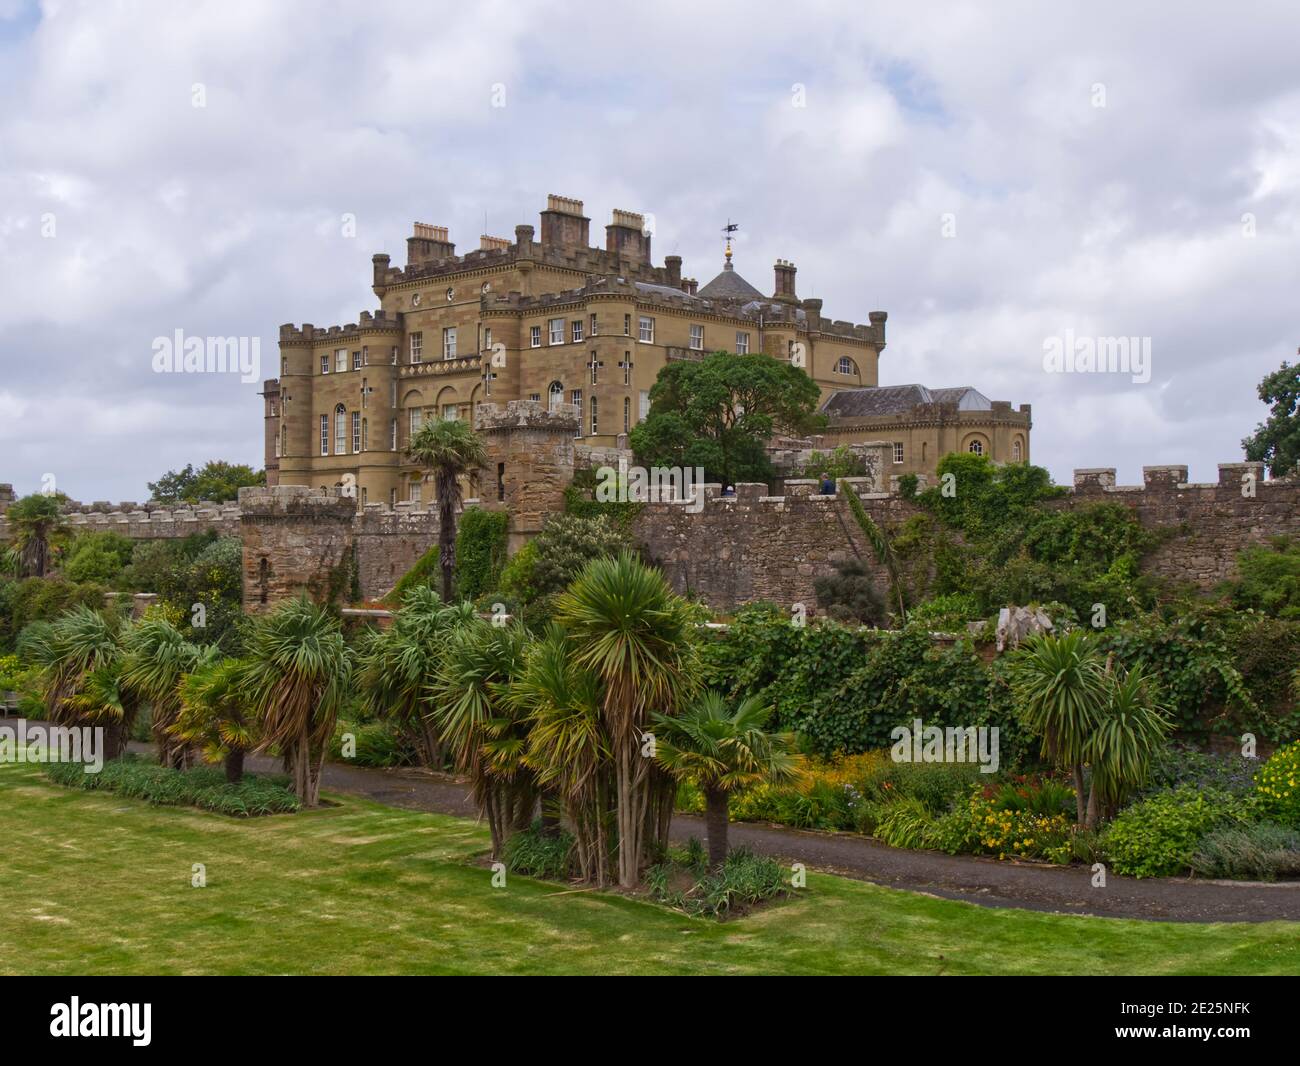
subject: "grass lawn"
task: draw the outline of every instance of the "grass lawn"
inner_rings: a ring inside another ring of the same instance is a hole
[[[0,832],[5,843],[0,875],[0,974],[561,973],[739,974],[743,973],[996,974],[1276,974],[1300,972],[1300,928],[1294,923],[1205,926],[1046,915],[980,908],[813,873],[799,897],[726,924],[688,918],[638,900],[559,887],[511,875],[506,889],[490,888],[490,871],[470,862],[486,849],[487,832],[468,820],[393,809],[348,796],[342,806],[292,815],[238,820],[189,808],[161,808],[107,794],[66,790],[47,784],[38,767],[0,765]],[[193,863],[206,866],[207,887],[190,887]]]

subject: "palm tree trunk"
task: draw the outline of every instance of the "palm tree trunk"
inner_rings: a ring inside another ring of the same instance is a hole
[[[224,762],[226,781],[233,784],[241,782],[244,770],[245,753],[243,749],[232,749],[227,755]]]
[[[1094,829],[1098,821],[1099,807],[1099,802],[1096,773],[1094,772],[1088,796],[1084,826],[1089,829]]]
[[[1077,825],[1086,825],[1086,817],[1083,768],[1082,764],[1076,763],[1073,768],[1073,774],[1076,796],[1076,803]]]
[[[704,792],[705,804],[705,819],[706,825],[709,861],[711,868],[720,868],[724,863],[728,849],[729,797],[727,792],[716,788],[706,788]]]

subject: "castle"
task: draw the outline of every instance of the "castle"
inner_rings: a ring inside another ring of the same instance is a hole
[[[820,299],[799,299],[793,262],[776,261],[772,296],[765,296],[735,270],[729,243],[720,274],[703,286],[682,274],[682,257],[669,254],[661,267],[651,264],[651,238],[642,215],[614,209],[603,249],[589,246],[590,221],[579,200],[551,195],[540,217],[540,238],[531,225],[516,225],[514,240],[482,235],[479,249],[458,255],[445,227],[418,223],[407,240],[406,267],[393,267],[387,254],[374,255],[372,286],[380,307],[343,326],[283,325],[280,330],[280,376],[263,383],[267,484],[344,488],[358,505],[427,502],[423,474],[404,454],[412,434],[431,417],[472,419],[479,404],[529,400],[553,411],[572,407],[577,441],[596,449],[626,448],[627,433],[649,413],[649,392],[661,369],[674,360],[697,360],[713,350],[761,352],[803,367],[818,385],[829,424],[824,434],[806,443],[820,450],[866,441],[887,443],[890,474],[928,474],[946,451],[974,451],[1002,462],[1029,461],[1030,406],[989,400],[973,388],[928,389],[920,385],[879,387],[879,359],[885,347],[886,312],[873,311],[864,325],[825,317]]]

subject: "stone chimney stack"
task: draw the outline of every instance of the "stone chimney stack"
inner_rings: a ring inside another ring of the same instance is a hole
[[[372,255],[373,277],[373,288],[376,294],[381,297],[386,288],[386,276],[391,260],[389,255],[382,253]]]
[[[496,251],[508,249],[511,243],[508,239],[485,235],[480,235],[480,250],[485,250]]]
[[[665,256],[665,267],[670,284],[675,287],[681,287],[682,280],[681,275],[682,257],[677,255]]]
[[[449,241],[447,227],[415,222],[412,236],[407,239],[408,247],[407,262],[408,267],[439,259],[450,258],[455,255],[455,244]]]
[[[614,208],[611,222],[606,228],[607,239],[605,248],[608,252],[636,263],[649,265],[650,261],[651,235],[646,231],[644,217],[640,214]]]
[[[584,215],[582,201],[550,194],[548,198],[546,211],[541,212],[541,243],[545,246],[571,250],[589,248],[589,218]]]
[[[795,283],[796,268],[792,262],[778,259],[774,265],[775,281],[774,299],[782,301],[797,302]]]

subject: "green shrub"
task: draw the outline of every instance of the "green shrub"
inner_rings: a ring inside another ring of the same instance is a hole
[[[553,880],[564,880],[570,876],[572,865],[574,839],[568,832],[545,832],[540,821],[534,822],[528,829],[515,833],[506,840],[502,850],[502,858],[508,870],[529,876]]]
[[[754,854],[745,847],[732,848],[720,870],[706,871],[701,858],[703,851],[697,840],[693,853],[651,867],[646,876],[647,889],[652,897],[691,915],[722,919],[732,914],[741,913],[756,904],[782,897],[788,893],[789,886],[785,871],[775,859]],[[672,887],[684,871],[696,879],[685,889]]]
[[[841,622],[849,622],[877,626],[886,621],[887,615],[883,598],[865,564],[858,560],[851,560],[837,565],[835,574],[815,578],[813,583],[818,605],[829,617]]]
[[[1150,794],[1187,785],[1203,788],[1219,789],[1241,797],[1254,793],[1258,761],[1232,753],[1207,753],[1180,742],[1170,742],[1158,749],[1151,761],[1148,783],[1142,793]]]
[[[1268,546],[1252,546],[1240,552],[1237,557],[1237,569],[1239,576],[1230,589],[1232,601],[1239,608],[1252,608],[1282,619],[1300,620],[1300,540],[1284,536],[1273,539]]]
[[[363,722],[340,718],[336,723],[329,753],[331,759],[348,764],[367,767],[390,767],[411,765],[417,762],[416,754],[408,741],[387,722],[379,720]],[[351,734],[355,740],[355,752],[351,758],[345,758],[342,751],[344,734]]]
[[[95,582],[106,584],[114,581],[131,561],[135,543],[122,535],[111,531],[94,531],[80,534],[74,538],[65,550],[61,569],[67,579],[74,582]]]
[[[1277,750],[1257,773],[1257,793],[1261,808],[1265,815],[1289,827],[1300,828],[1300,740]]]
[[[460,518],[456,540],[455,573],[457,596],[461,599],[473,601],[496,588],[506,562],[509,515],[506,511],[489,511],[476,507],[465,509]]]
[[[1254,825],[1230,826],[1212,831],[1202,838],[1191,861],[1192,871],[1201,876],[1214,878],[1273,881],[1278,878],[1300,875],[1300,830],[1263,822]]]
[[[1212,830],[1231,825],[1245,825],[1252,821],[1255,813],[1254,804],[1221,790],[1184,786],[1172,791],[1156,794],[1125,808],[1102,834],[1102,846],[1116,872],[1137,877],[1174,876],[1188,872],[1201,839]]]
[[[204,766],[183,771],[172,770],[137,756],[125,756],[106,762],[99,773],[86,773],[82,763],[50,763],[44,771],[51,781],[66,787],[87,790],[102,790],[160,805],[189,805],[227,815],[245,817],[298,811],[300,804],[285,777],[246,774],[238,784],[227,783],[222,768]]]
[[[916,849],[929,847],[935,824],[934,815],[919,799],[904,797],[887,806],[876,828],[875,836],[883,842],[894,847]]]

